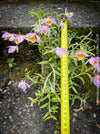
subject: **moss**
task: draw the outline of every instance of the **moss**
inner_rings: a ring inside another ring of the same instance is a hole
[[[97,91],[97,87],[92,83],[90,79],[87,75],[83,75],[82,78],[83,78],[85,82],[83,86],[82,81],[81,83],[80,79],[75,79],[76,83],[78,83],[80,85],[79,89],[82,95],[83,94],[89,92],[89,98],[93,100],[96,100],[97,94],[96,95]]]
[[[93,31],[91,32],[95,35],[96,34],[100,34],[100,27],[88,28],[84,28],[82,27],[78,28],[70,27],[69,29],[73,31],[74,32],[78,32],[79,36],[80,35],[88,34],[90,31],[91,30]]]

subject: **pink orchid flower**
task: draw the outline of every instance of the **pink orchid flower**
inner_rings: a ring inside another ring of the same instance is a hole
[[[67,12],[67,7],[65,10],[65,15],[69,21],[70,23],[72,21],[71,18],[74,14],[73,12]]]
[[[39,43],[41,40],[39,36],[35,33],[29,33],[24,36],[26,40],[31,41],[33,43],[37,41]]]
[[[78,51],[74,53],[71,57],[77,57],[79,59],[77,60],[81,60],[85,57],[84,56],[90,57],[88,56],[91,56],[82,51]]]
[[[20,35],[14,34],[15,37],[14,42],[17,44],[21,43],[21,41],[22,43],[24,39],[24,35]]]
[[[15,39],[14,35],[8,32],[4,31],[3,32],[2,38],[5,40],[13,41]]]
[[[100,84],[100,75],[95,75],[92,79],[92,81],[97,88],[99,88]]]
[[[19,88],[23,89],[23,92],[25,92],[27,87],[30,88],[30,85],[25,82],[26,81],[21,80],[18,85],[18,89]]]
[[[95,67],[97,67],[98,66],[100,61],[100,57],[92,57],[86,61],[85,64],[89,63],[88,62]]]
[[[50,28],[48,26],[42,25],[40,29],[41,29],[41,34],[48,34],[50,37]]]
[[[29,26],[34,27],[34,30],[37,34],[40,30],[40,28],[39,24],[34,24]]]
[[[65,48],[61,48],[57,47],[54,49],[49,51],[51,52],[56,51],[56,54],[61,58],[64,52],[65,53],[67,54],[68,52]]]
[[[62,20],[60,24],[62,30],[63,29],[64,29],[65,26]]]
[[[96,66],[93,73],[95,73],[96,69],[98,73],[99,71],[100,73],[100,64],[97,66]]]
[[[10,46],[6,47],[10,49],[8,49],[8,53],[12,53],[16,51],[18,54],[18,46]]]
[[[56,22],[54,18],[51,18],[51,16],[48,16],[48,18],[44,18],[41,22],[42,25],[44,23],[48,25],[55,24],[56,24]]]

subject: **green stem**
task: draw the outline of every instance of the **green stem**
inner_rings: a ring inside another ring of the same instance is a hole
[[[84,64],[85,66],[84,61],[84,59],[80,60],[82,61],[82,65],[81,72],[82,73],[84,69]]]
[[[50,105],[50,96],[49,98],[49,113],[51,117]]]
[[[69,78],[72,79],[80,76],[81,75],[85,74],[86,73],[91,70],[93,70],[94,67],[92,67],[90,68],[84,72],[72,77]]]

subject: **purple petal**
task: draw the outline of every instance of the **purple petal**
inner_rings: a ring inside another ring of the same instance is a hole
[[[71,22],[72,22],[71,18],[67,16],[68,21]]]
[[[34,33],[28,33],[24,36],[26,37],[30,37],[34,35]]]
[[[60,24],[62,30],[63,29],[64,29],[65,26],[62,20]]]
[[[7,32],[5,32],[2,36],[2,38],[5,38],[10,36],[11,34]]]
[[[20,35],[18,38],[19,41],[22,42],[23,42],[24,38],[24,36]]]
[[[89,61],[89,58],[85,63],[86,65]]]
[[[18,54],[18,46],[16,46],[16,51]]]
[[[10,36],[12,37],[8,40],[10,41],[14,41],[15,37],[14,36]]]
[[[67,14],[67,8],[65,8],[65,14]]]
[[[47,19],[48,18],[43,18],[45,19],[41,20],[41,24],[45,23]]]
[[[49,51],[52,52],[56,50],[58,48],[55,48],[51,50]]]
[[[99,78],[100,80],[100,75],[95,75],[93,81],[94,84],[98,89],[100,85],[100,81]]]
[[[23,92],[27,91],[26,90],[26,85],[24,83],[23,88]]]
[[[84,52],[83,53],[84,55],[88,57],[91,56],[89,55]]]
[[[56,22],[54,18],[51,18],[52,23],[55,24],[56,24]]]
[[[61,48],[63,52],[67,54],[68,52],[65,48]]]
[[[8,53],[14,53],[12,52],[17,51],[18,54],[18,46],[9,46],[6,48],[10,48],[8,49]]]
[[[26,83],[24,84],[26,84],[29,89],[30,87],[30,85]]]
[[[36,34],[37,41],[40,42],[41,42],[41,40],[39,36],[37,35]]]
[[[50,28],[48,26],[48,34],[50,37]]]
[[[100,65],[97,66],[97,71],[100,72]]]
[[[96,67],[93,72],[94,74],[96,70]]]
[[[32,24],[34,25],[29,25],[32,27],[39,26],[39,24]]]
[[[15,49],[14,47],[10,47],[8,50],[8,53],[13,53]]]
[[[62,57],[62,54],[63,52],[61,48],[57,48],[56,53],[59,57]]]

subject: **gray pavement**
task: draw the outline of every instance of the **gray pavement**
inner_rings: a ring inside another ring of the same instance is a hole
[[[74,17],[73,15],[72,23],[68,25],[70,26],[68,27],[79,28],[88,28],[92,27],[96,28],[100,28],[100,2],[96,3],[77,3],[73,2],[71,3],[58,3],[54,4],[48,3],[41,3],[43,4],[42,9],[44,9],[44,13],[48,13],[55,12],[55,11],[59,13],[64,13],[66,7],[67,7],[69,12],[71,11],[74,12]],[[34,9],[34,11],[37,11],[37,9],[39,6],[39,4],[24,4],[26,3],[20,4],[22,3],[18,4],[19,3],[11,4],[13,3],[8,4],[4,3],[6,4],[0,4],[0,29],[4,29],[15,28],[15,29],[20,28],[29,28],[33,21],[37,19],[35,17],[30,15],[31,10]]]

